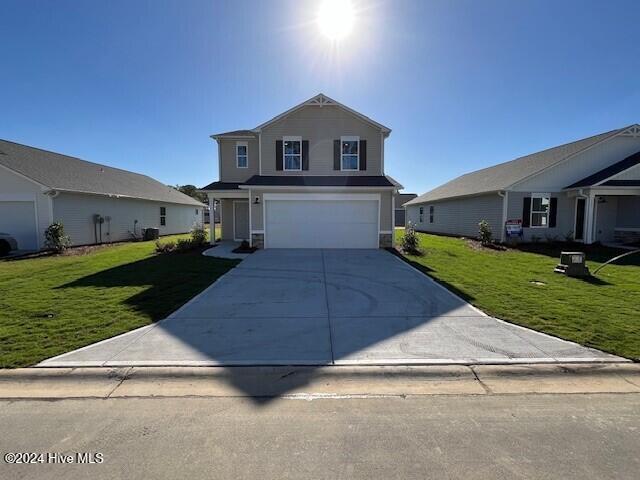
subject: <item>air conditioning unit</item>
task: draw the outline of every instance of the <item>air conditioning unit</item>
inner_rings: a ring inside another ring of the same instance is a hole
[[[147,241],[150,240],[155,240],[159,238],[159,229],[157,228],[145,228],[144,231],[143,236],[143,240]]]

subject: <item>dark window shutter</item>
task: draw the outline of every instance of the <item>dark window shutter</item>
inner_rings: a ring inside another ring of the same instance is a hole
[[[338,140],[334,140],[334,170],[341,170],[341,164],[340,166],[341,157],[340,152],[341,154],[341,142],[338,138]]]
[[[307,140],[303,140],[302,143],[302,169],[305,170],[309,170],[309,141]]]
[[[281,140],[276,140],[276,170],[283,170],[283,141]]]
[[[530,227],[531,205],[531,197],[524,197],[523,202],[522,224],[523,228]]]
[[[550,206],[549,223],[549,227],[551,228],[555,228],[556,226],[557,208],[557,197],[552,197],[550,200]]]
[[[365,140],[360,140],[359,145],[359,170],[363,171],[367,169],[367,141]]]

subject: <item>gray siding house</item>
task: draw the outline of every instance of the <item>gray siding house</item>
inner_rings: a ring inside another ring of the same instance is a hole
[[[83,245],[131,240],[134,234],[140,236],[142,228],[157,227],[162,235],[188,232],[195,224],[202,223],[204,205],[196,200],[147,176],[0,139],[0,232],[7,233],[16,238],[19,250],[36,250],[44,248],[44,233],[47,227],[54,222],[62,222],[73,245]],[[96,215],[103,219],[103,224],[95,224],[94,219]]]
[[[211,209],[215,201],[220,203],[221,236],[223,240],[236,241],[246,240],[253,246],[260,248],[376,248],[392,246],[396,194],[402,186],[385,174],[384,145],[390,129],[323,94],[319,94],[252,129],[232,131],[213,135],[218,145],[219,179],[201,189],[208,194]]]
[[[478,236],[478,222],[485,220],[491,225],[495,239],[506,241],[505,225],[522,222],[522,241],[543,240],[573,240],[590,244],[596,242],[617,242],[630,243],[640,241],[640,125],[629,126],[542,151],[504,163],[463,175],[420,196],[406,204],[407,220],[413,222],[419,231],[473,237]]]
[[[405,204],[411,200],[417,197],[417,194],[411,193],[400,193],[395,196],[394,202],[395,206],[395,227],[402,227],[406,226],[406,213]]]

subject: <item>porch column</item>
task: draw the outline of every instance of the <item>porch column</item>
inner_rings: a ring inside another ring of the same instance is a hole
[[[593,234],[595,230],[595,196],[590,192],[586,202],[586,218],[585,235],[584,244],[591,244],[593,241]]]
[[[210,233],[209,231],[210,239],[210,245],[214,245],[215,243],[215,212],[214,208],[215,204],[215,200],[213,196],[209,195],[210,220]]]

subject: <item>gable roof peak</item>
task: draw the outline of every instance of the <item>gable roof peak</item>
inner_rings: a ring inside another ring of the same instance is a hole
[[[256,127],[251,131],[258,133],[265,127],[285,118],[291,114],[306,106],[315,106],[320,107],[332,105],[340,108],[375,127],[380,129],[382,133],[386,136],[390,135],[391,129],[354,110],[322,93],[318,93],[312,97],[302,102]]]

